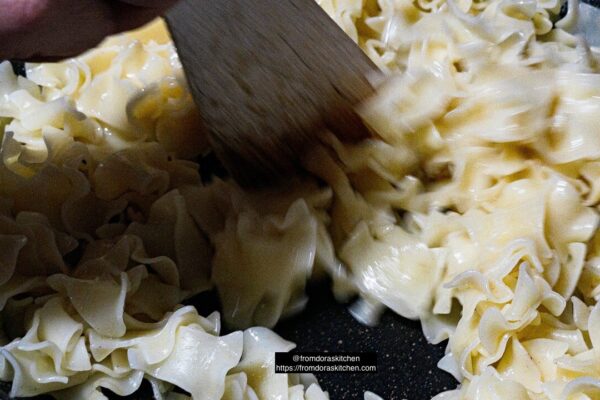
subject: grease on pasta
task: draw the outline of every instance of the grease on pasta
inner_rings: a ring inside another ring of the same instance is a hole
[[[209,230],[210,219],[198,220],[197,210],[214,207],[214,203],[201,197],[203,190],[197,164],[190,160],[208,148],[199,117],[188,90],[174,49],[161,20],[140,31],[108,39],[101,47],[77,58],[57,64],[28,65],[27,78],[14,76],[9,63],[0,63],[0,110],[2,134],[0,173],[0,317],[0,379],[12,382],[11,396],[27,397],[47,393],[58,399],[105,399],[104,388],[124,397],[138,390],[144,378],[150,382],[156,399],[184,398],[205,399],[256,399],[256,392],[267,391],[281,398],[325,400],[329,397],[314,382],[291,374],[277,374],[278,385],[272,385],[273,376],[247,376],[253,367],[240,361],[242,354],[266,366],[282,339],[270,331],[257,336],[256,351],[245,345],[242,330],[220,337],[221,323],[218,312],[202,318],[193,307],[180,304],[186,299],[215,285],[210,239],[218,232]],[[310,218],[314,219],[310,249],[316,249],[317,209],[322,213],[328,197],[309,189]],[[314,253],[303,265],[297,289],[296,310],[315,259]],[[301,221],[293,221],[300,228],[294,236],[299,242],[305,239]],[[290,210],[291,219],[306,216],[308,204],[300,212]],[[285,292],[280,305],[290,308]],[[227,182],[222,189],[233,193],[234,187]],[[330,247],[320,257],[332,259]],[[275,322],[280,314],[266,315]],[[244,327],[251,317],[237,324]],[[176,387],[188,394],[174,393]],[[282,255],[283,265],[290,259]]]
[[[361,298],[350,310],[361,322],[373,324],[386,306],[406,318],[419,319],[429,342],[449,341],[439,366],[456,377],[460,387],[437,395],[435,400],[535,399],[564,400],[597,398],[600,392],[600,236],[598,232],[600,195],[600,76],[598,52],[568,31],[576,17],[574,0],[566,17],[559,21],[562,0],[317,0],[320,5],[388,76],[376,95],[357,110],[374,135],[358,143],[343,143],[327,132],[302,161],[308,176],[291,179],[285,187],[262,190],[243,189],[226,179],[202,184],[194,158],[209,148],[172,44],[161,21],[140,31],[114,37],[89,53],[63,63],[28,65],[27,78],[15,76],[8,63],[0,63],[0,267],[0,379],[12,382],[13,397],[49,393],[60,399],[103,399],[102,387],[123,396],[135,392],[146,378],[158,399],[245,399],[279,398],[320,400],[329,398],[312,377],[272,373],[273,352],[291,350],[294,346],[266,328],[304,308],[306,282],[330,274],[338,299]],[[181,305],[192,295],[213,288],[221,298],[226,326],[244,330],[221,336],[220,315],[200,316],[193,307]]]

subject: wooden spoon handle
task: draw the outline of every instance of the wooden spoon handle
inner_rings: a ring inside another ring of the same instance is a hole
[[[368,74],[378,70],[360,49],[327,15],[313,0],[181,0],[167,16],[167,21],[194,96],[210,134],[211,143],[217,154],[236,178],[247,183],[279,175],[289,170],[304,147],[324,125],[333,120],[338,132],[347,137],[355,137],[362,132],[359,121],[351,111],[353,106],[372,93],[373,89],[366,78]]]

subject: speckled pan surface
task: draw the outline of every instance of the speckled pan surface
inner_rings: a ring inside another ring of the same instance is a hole
[[[309,304],[304,313],[297,317],[280,323],[275,330],[284,337],[297,343],[299,351],[368,351],[376,352],[378,357],[378,372],[373,374],[325,374],[317,375],[322,387],[328,391],[332,400],[343,399],[362,399],[365,390],[370,390],[385,399],[397,399],[420,400],[429,399],[441,391],[456,387],[457,383],[454,378],[436,367],[437,362],[444,354],[445,344],[436,346],[430,345],[423,336],[419,322],[407,320],[390,311],[386,312],[377,327],[370,328],[361,325],[348,313],[346,305],[337,304],[322,284],[311,289]]]
[[[356,322],[347,310],[347,305],[337,303],[331,294],[326,281],[308,288],[310,299],[306,309],[298,316],[282,321],[275,327],[275,331],[285,338],[296,343],[298,351],[323,351],[376,352],[378,359],[378,372],[371,374],[321,374],[317,376],[322,387],[328,391],[332,400],[363,399],[364,391],[369,390],[376,393],[385,399],[427,400],[441,391],[456,387],[457,383],[452,376],[436,368],[437,361],[444,355],[444,345],[433,346],[427,343],[422,334],[419,322],[407,320],[389,311],[384,314],[379,325],[373,328],[366,327]],[[213,292],[195,297],[190,303],[195,305],[203,315],[219,307]],[[131,400],[148,400],[152,398],[150,388],[144,385],[139,392],[124,399]],[[0,400],[8,399],[9,384],[0,384]],[[38,396],[35,400],[51,400],[46,396]],[[110,396],[111,399],[122,399],[122,397]]]
[[[298,351],[323,351],[376,352],[378,357],[378,372],[371,374],[322,374],[317,376],[322,387],[328,391],[332,400],[345,399],[363,399],[364,391],[369,390],[376,393],[385,399],[425,400],[430,398],[441,391],[456,387],[457,383],[452,376],[436,368],[437,361],[444,355],[444,345],[432,346],[423,337],[419,322],[407,320],[389,311],[385,313],[379,325],[373,328],[365,327],[354,320],[347,310],[347,305],[337,303],[329,292],[328,286],[325,282],[309,288],[310,301],[305,311],[296,317],[281,322],[274,330],[288,340],[296,342]],[[202,313],[206,313],[218,306],[211,293],[194,298],[191,303],[197,306]],[[132,400],[146,400],[151,399],[150,387],[143,387],[140,392],[125,399]],[[8,385],[0,386],[3,399],[7,399]],[[45,400],[51,397],[37,397],[36,400]]]

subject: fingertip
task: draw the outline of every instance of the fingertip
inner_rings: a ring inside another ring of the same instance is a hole
[[[17,1],[11,0],[0,0],[0,10],[3,10],[0,14],[0,31],[7,32],[22,32],[34,28],[36,24],[42,20],[49,9],[51,5],[49,0],[21,0]]]

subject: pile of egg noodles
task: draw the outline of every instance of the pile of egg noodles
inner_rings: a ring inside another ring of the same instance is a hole
[[[341,301],[360,295],[350,311],[363,323],[374,324],[384,308],[420,322],[430,343],[449,342],[439,366],[459,381],[457,389],[438,394],[434,400],[583,400],[600,398],[600,232],[600,56],[571,31],[577,20],[575,1],[561,18],[561,0],[316,0],[388,76],[376,95],[358,110],[374,136],[359,143],[345,143],[324,131],[320,144],[302,158],[307,175],[290,179],[285,187],[248,191],[225,179],[202,183],[195,159],[209,149],[173,47],[160,21],[138,32],[113,37],[88,54],[58,64],[28,64],[27,78],[15,76],[8,62],[0,65],[0,323],[0,380],[12,382],[12,396],[32,396],[48,392],[57,399],[104,399],[103,388],[123,396],[135,392],[144,379],[150,382],[156,399],[328,399],[311,375],[274,374],[273,353],[294,347],[269,330],[279,319],[301,311],[307,300],[303,290],[308,280],[330,275],[335,296]],[[220,295],[224,325],[238,331],[220,336],[220,315],[200,316],[185,300],[214,287]]]

